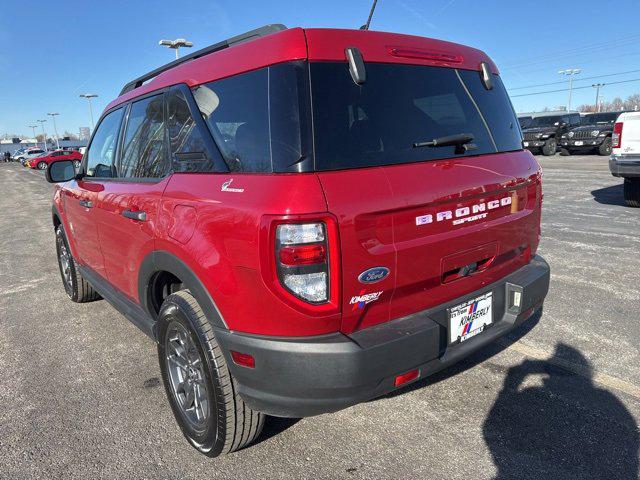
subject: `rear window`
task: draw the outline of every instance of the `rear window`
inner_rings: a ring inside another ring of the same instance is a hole
[[[491,153],[521,149],[521,139],[516,117],[504,88],[496,76],[493,90],[487,91],[481,82],[479,72],[456,71],[450,68],[366,63],[367,81],[360,87],[353,82],[346,63],[323,62],[310,64],[315,146],[315,165],[317,170],[324,170],[396,164]],[[456,154],[454,146],[434,148],[428,147],[413,148],[413,143],[429,141],[441,137],[463,133],[473,135],[476,149],[465,154]],[[484,118],[479,114],[478,107],[483,112]],[[485,121],[495,137],[490,134]]]

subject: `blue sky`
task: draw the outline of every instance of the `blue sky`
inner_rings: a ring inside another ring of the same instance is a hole
[[[248,0],[191,1],[185,2],[111,0],[107,2],[59,0],[54,2],[3,0],[1,5],[0,50],[0,133],[32,133],[27,126],[52,111],[59,112],[58,130],[76,132],[79,126],[89,126],[87,102],[77,96],[81,93],[99,93],[94,110],[95,118],[128,80],[173,59],[173,51],[157,46],[158,39],[186,37],[198,48],[267,23],[283,23],[289,26],[356,28],[366,20],[371,0],[268,1]],[[640,78],[640,33],[637,29],[640,7],[639,0],[598,1],[594,0],[537,1],[489,0],[379,0],[371,29],[413,34],[453,41],[483,49],[495,60],[502,72],[504,82],[512,95],[565,88],[563,84],[524,89],[518,87],[561,81],[558,69],[580,67],[584,72],[576,78],[639,70],[634,73],[576,82],[576,86],[589,86],[593,83]],[[512,98],[518,112],[567,104],[567,92]],[[640,92],[640,81],[606,86],[603,90],[605,100]],[[594,88],[574,91],[573,105],[595,102]],[[46,132],[53,132],[50,118]]]

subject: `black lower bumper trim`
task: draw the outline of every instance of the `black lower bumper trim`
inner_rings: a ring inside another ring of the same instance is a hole
[[[611,172],[613,176],[618,177],[640,177],[640,155],[632,158],[626,158],[622,160],[615,157],[610,158],[609,163],[609,167]]]
[[[531,316],[535,309],[541,306],[549,287],[550,270],[548,264],[537,255],[529,264],[495,283],[438,307],[357,332],[349,336],[337,333],[329,335],[294,339],[257,336],[216,329],[216,336],[225,353],[230,370],[237,382],[239,393],[251,408],[271,415],[287,417],[305,417],[338,410],[385,394],[395,389],[394,380],[396,375],[419,367],[421,379],[455,363],[513,329]],[[493,323],[482,333],[462,343],[458,342],[447,345],[447,309],[489,291],[493,292]],[[253,355],[257,364],[253,369],[236,365],[230,360],[229,349]],[[511,305],[512,292],[520,292],[521,303],[516,307]]]

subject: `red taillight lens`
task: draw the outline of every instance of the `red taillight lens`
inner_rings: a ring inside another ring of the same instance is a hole
[[[324,245],[320,244],[314,245],[303,245],[283,247],[280,250],[279,255],[281,264],[289,266],[304,265],[311,265],[326,262],[326,250]]]
[[[615,123],[615,124],[612,136],[612,148],[620,148],[621,146],[622,141],[623,123],[621,122],[617,122],[619,123]]]
[[[420,371],[419,369],[415,369],[400,375],[396,376],[395,381],[395,386],[397,387],[407,383],[416,379],[420,376]]]
[[[254,357],[248,354],[238,352],[234,350],[230,351],[233,361],[238,365],[243,366],[250,368],[255,368],[255,361]]]

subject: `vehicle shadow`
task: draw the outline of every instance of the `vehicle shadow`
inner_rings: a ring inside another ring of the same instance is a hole
[[[595,201],[601,204],[619,206],[627,206],[624,200],[623,185],[621,182],[620,184],[590,191]]]
[[[638,427],[632,415],[615,395],[593,383],[593,370],[588,360],[576,349],[564,344],[558,344],[553,357],[561,358],[579,366],[580,374],[572,373],[546,360],[526,360],[508,370],[503,386],[483,425],[483,435],[497,468],[496,480],[553,478],[558,479],[638,479],[638,458],[639,438]],[[542,381],[525,382],[528,377],[542,377]]]

